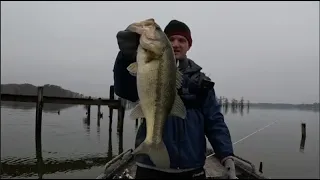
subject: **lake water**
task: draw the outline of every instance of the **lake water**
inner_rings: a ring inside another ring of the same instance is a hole
[[[113,113],[113,130],[110,137],[109,128],[108,107],[100,107],[105,117],[97,123],[97,110],[95,106],[91,107],[91,119],[89,124],[85,119],[86,112],[83,106],[77,106],[67,109],[61,110],[60,114],[43,112],[42,133],[42,156],[44,164],[40,170],[37,166],[35,135],[35,109],[29,110],[14,109],[1,107],[1,157],[2,171],[1,178],[37,178],[41,176],[45,178],[95,178],[102,172],[104,164],[113,156],[133,147],[136,132],[135,121],[130,119],[126,116],[124,126],[124,132],[122,138],[117,135],[117,112]],[[267,110],[250,108],[249,112],[245,107],[243,113],[230,111],[225,114],[225,120],[230,130],[233,142],[237,142],[234,146],[235,154],[253,162],[257,168],[262,160],[264,175],[271,178],[319,178],[319,112],[294,110]],[[300,150],[301,128],[301,122],[306,122],[307,134],[304,151]],[[239,142],[238,140],[274,122],[275,123]]]

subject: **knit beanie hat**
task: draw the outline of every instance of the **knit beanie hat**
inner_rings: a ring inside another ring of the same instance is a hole
[[[192,44],[191,32],[188,26],[184,23],[180,21],[176,20],[171,20],[167,26],[166,26],[164,30],[165,34],[169,37],[173,35],[179,35],[184,36],[187,40],[191,48]]]

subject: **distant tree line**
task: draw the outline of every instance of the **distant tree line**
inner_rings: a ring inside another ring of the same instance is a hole
[[[218,98],[218,101],[220,105],[226,108],[230,107],[233,108],[242,108],[246,106],[248,108],[252,106],[252,107],[263,108],[284,109],[296,109],[307,110],[320,111],[319,101],[311,104],[299,104],[279,103],[250,103],[250,101],[248,99],[246,103],[243,97],[239,100],[232,98],[229,102],[229,99],[225,97],[221,96],[223,97]]]
[[[250,104],[254,107],[263,108],[267,108],[284,109],[295,109],[308,110],[319,111],[320,109],[319,103],[315,102],[317,103],[307,104],[296,104],[278,103],[254,103]]]
[[[37,95],[37,86],[30,84],[27,83],[23,84],[1,84],[1,94],[9,94],[28,95]],[[84,97],[84,95],[70,90],[64,89],[61,87],[56,85],[46,84],[43,89],[44,96],[66,97],[79,98]],[[9,107],[11,108],[26,109],[30,109],[35,108],[35,103],[15,102],[9,102],[1,101],[1,106]],[[74,105],[54,104],[45,104],[43,110],[46,111],[58,111],[62,109],[68,108],[73,106]]]
[[[224,97],[219,96],[221,97],[219,98],[218,99],[219,104],[225,107],[232,106],[230,107],[237,108],[243,108],[244,106],[248,106],[249,108],[250,103],[248,100],[246,104],[245,101],[243,97],[239,100],[237,100],[234,98],[231,99],[231,102],[229,102],[228,98]]]

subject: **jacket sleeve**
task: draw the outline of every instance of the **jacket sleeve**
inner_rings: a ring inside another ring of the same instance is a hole
[[[125,31],[119,31],[116,36],[118,44],[120,51],[119,51],[115,61],[113,70],[114,76],[114,86],[115,94],[120,97],[129,100],[135,103],[138,99],[136,80],[136,77],[133,76],[128,72],[127,67],[132,63],[136,61],[136,51],[138,44],[139,36],[136,34],[131,32]]]
[[[229,130],[225,122],[224,121],[224,117],[222,113],[220,112],[221,106],[217,101],[216,98],[214,89],[211,89],[208,93],[207,97],[204,104],[203,109],[204,114],[205,118],[205,132],[208,139],[215,153],[215,156],[221,161],[227,157],[229,156],[233,156],[233,147]]]
[[[129,100],[135,103],[138,99],[137,88],[136,81],[136,77],[131,75],[128,71],[127,68],[130,64],[130,63],[134,62],[134,58],[124,54],[121,50],[119,52],[116,58],[113,71],[114,73],[114,86],[115,94],[120,97]]]

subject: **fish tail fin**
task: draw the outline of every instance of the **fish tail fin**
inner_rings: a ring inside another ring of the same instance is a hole
[[[147,144],[144,140],[133,152],[133,154],[137,155],[138,154],[144,154],[148,155],[150,159],[156,167],[163,168],[165,169],[170,168],[170,158],[166,147],[163,141],[157,144]]]

